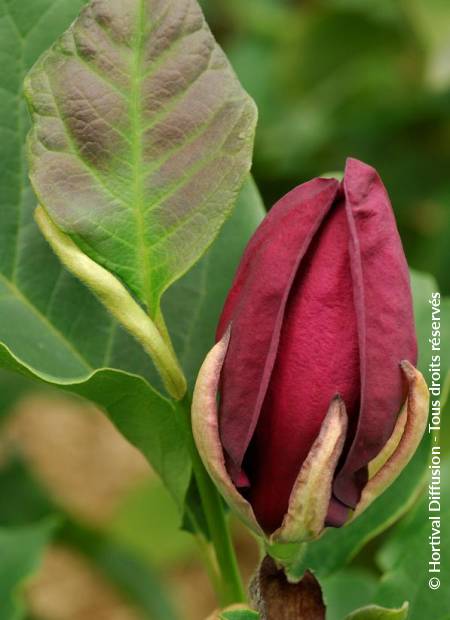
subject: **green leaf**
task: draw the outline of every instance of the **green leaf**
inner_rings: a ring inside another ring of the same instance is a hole
[[[17,454],[3,464],[0,470],[0,508],[0,526],[25,526],[47,519],[55,515],[57,510],[47,491],[41,486],[31,474],[23,459]]]
[[[327,578],[321,580],[320,584],[327,611],[327,620],[343,620],[344,617],[355,609],[372,602],[378,583],[378,578],[369,571],[356,568],[351,568],[342,570]]]
[[[91,374],[76,380],[72,378],[54,378],[41,371],[42,365],[37,369],[25,364],[5,348],[0,349],[0,365],[9,368],[86,397],[104,408],[124,436],[142,451],[162,478],[180,507],[183,502],[189,484],[190,472],[190,462],[187,448],[183,445],[176,417],[168,402],[152,389],[144,379],[118,370],[93,370]],[[199,366],[213,342],[215,326],[226,294],[241,254],[250,236],[264,214],[264,209],[254,183],[250,180],[244,185],[238,201],[238,207],[224,227],[217,241],[196,267],[168,291],[166,305],[169,322],[175,329],[174,342],[186,367],[192,385]],[[33,344],[42,334],[42,330],[31,333],[23,349],[25,355],[34,348]],[[131,358],[137,348],[131,340],[126,351]],[[79,294],[89,298],[89,293],[82,288]],[[80,339],[75,341],[77,346],[84,345],[80,333]],[[52,364],[52,350],[46,352]],[[128,337],[122,332],[122,342]],[[73,285],[78,284],[67,275]],[[88,330],[85,337],[92,336]],[[9,315],[9,324],[14,323]],[[177,323],[177,318],[184,320]]]
[[[32,216],[35,205],[35,199],[29,184],[23,144],[29,128],[28,114],[22,95],[22,83],[24,75],[37,58],[75,17],[84,2],[72,0],[0,0],[0,59],[5,71],[0,72],[0,156],[2,163],[0,167],[0,338],[21,360],[43,373],[64,379],[85,376],[100,366],[111,366],[150,377],[152,371],[151,364],[142,349],[111,318],[92,294],[62,268],[37,229]]]
[[[195,0],[176,0],[169,4],[157,0],[119,0],[115,2],[91,2],[70,28],[37,63],[26,80],[26,91],[35,124],[29,138],[30,177],[39,200],[59,227],[71,236],[88,255],[121,278],[147,307],[151,316],[157,317],[162,293],[194,264],[212,242],[233,206],[250,166],[256,112],[254,103],[241,87],[223,52],[216,43]]]
[[[427,617],[436,620],[447,620],[450,607],[450,591],[447,585],[450,580],[450,533],[446,525],[450,520],[450,497],[448,491],[450,479],[450,461],[441,463],[441,477],[440,486],[442,490],[440,512],[429,512],[428,495],[424,493],[420,502],[404,521],[400,522],[390,534],[379,552],[377,559],[385,572],[374,600],[381,605],[395,606],[407,599],[410,603],[410,612],[407,620],[422,620]],[[440,516],[441,526],[439,545],[441,558],[440,573],[432,573],[428,571],[432,551],[429,538],[432,534],[432,524],[430,517]],[[428,581],[435,576],[440,580],[440,587],[433,590]]]
[[[0,6],[0,51],[7,67],[13,69],[13,76],[7,71],[0,74],[0,87],[6,91],[0,100],[0,128],[2,156],[7,165],[0,167],[0,202],[2,222],[0,229],[0,339],[5,345],[1,347],[0,363],[2,367],[82,395],[109,409],[108,414],[128,439],[140,448],[164,479],[180,506],[189,483],[190,471],[189,460],[175,419],[167,401],[151,388],[145,379],[157,384],[154,369],[141,347],[111,318],[95,297],[62,267],[38,231],[32,216],[35,203],[27,178],[22,146],[29,126],[25,106],[21,96],[21,83],[23,74],[63,28],[68,26],[82,3],[71,0],[59,0],[54,4],[40,0],[37,12],[35,0],[12,0]],[[197,267],[199,282],[189,276],[190,287],[200,292],[218,273],[208,256],[203,259],[207,265]],[[251,231],[252,209],[245,210],[247,201],[240,202],[245,211],[237,215],[236,223],[249,221],[244,234],[236,233],[236,243],[230,243],[228,247],[239,254]],[[187,318],[194,322],[199,309],[198,298],[192,295],[182,308]],[[230,268],[234,268],[238,258],[230,249],[228,257]],[[171,297],[176,305],[187,286],[180,281],[181,293]],[[195,341],[184,349],[192,354],[196,345]],[[201,296],[205,304],[211,302],[203,292]],[[204,343],[198,350],[201,356],[205,351]],[[229,283],[223,281],[222,291]],[[108,366],[115,370],[100,370]],[[243,188],[244,192],[257,192]]]
[[[381,548],[377,551],[376,560],[377,564],[383,572],[389,571],[399,560],[405,551],[405,545],[404,541],[416,535],[417,529],[421,524],[420,521],[427,520],[426,509],[426,497],[425,499],[426,490],[415,507],[413,511],[408,513],[395,527],[384,542]],[[444,463],[450,457],[443,451],[442,458]],[[446,477],[449,478],[448,465],[447,463],[447,472]]]
[[[47,519],[39,523],[31,525],[18,527],[0,527],[0,600],[2,620],[22,620],[26,614],[22,597],[22,589],[25,581],[37,571],[43,552],[49,541],[57,524],[56,519]]]
[[[38,361],[34,354],[36,342],[41,342],[48,332],[51,336],[55,330],[50,316],[38,326],[28,327],[27,338],[18,341],[12,328],[6,333],[10,346],[19,351],[25,361],[4,345],[0,347],[0,366],[78,394],[95,402],[104,409],[125,437],[140,449],[160,475],[180,507],[189,484],[190,464],[187,448],[183,444],[176,418],[170,405],[142,378],[120,370],[92,369],[90,373],[80,378],[63,365],[64,355],[53,360],[53,347],[43,347]],[[175,286],[168,303],[170,317],[174,319],[180,311],[188,319],[175,342],[182,352],[182,358],[188,362],[189,375],[192,383],[198,366],[212,343],[215,324],[225,295],[244,246],[263,213],[259,196],[252,182],[248,182],[243,188],[239,206],[210,251],[195,268],[193,275],[188,274]],[[87,291],[63,271],[68,283],[66,294],[72,296],[73,302],[67,309],[73,310],[86,329],[73,336],[72,350],[76,353],[88,337],[96,338],[99,346],[97,331],[90,332],[89,313],[96,309],[98,319],[105,318],[110,326],[111,322]],[[126,345],[117,360],[126,367],[129,358],[139,357],[139,347],[115,325],[118,342]],[[16,322],[11,313],[4,308],[5,324],[13,328]],[[77,309],[76,302],[88,301],[85,307],[86,316]],[[48,250],[44,245],[38,259],[44,262],[48,257]],[[46,371],[58,372],[57,363],[66,371],[56,378]],[[190,330],[198,332],[185,341],[182,336],[188,334]],[[38,232],[31,221],[33,233],[37,236]],[[69,312],[65,319],[69,322],[73,318]],[[28,307],[37,313],[30,300]],[[202,317],[201,323],[195,323],[198,316]],[[28,363],[29,359],[36,364],[37,368]],[[222,256],[226,266],[219,261]],[[25,274],[28,266],[24,261]],[[151,375],[147,368],[145,374]],[[61,339],[65,336],[58,332]]]
[[[159,385],[153,367],[141,347],[108,314],[95,297],[62,267],[37,229],[32,216],[35,203],[27,178],[27,168],[22,146],[29,126],[26,108],[20,92],[23,75],[63,29],[69,25],[82,3],[71,0],[12,0],[7,3],[0,0],[0,53],[7,71],[0,73],[0,86],[5,92],[0,101],[0,145],[2,160],[8,164],[0,167],[0,202],[2,225],[0,229],[0,340],[4,343],[0,352],[0,366],[89,398],[108,411],[108,415],[129,440],[142,450],[157,471],[162,475],[178,504],[182,503],[190,479],[190,463],[177,424],[169,405],[146,381]],[[212,324],[217,318],[207,312],[208,304],[218,313],[219,299],[205,293],[211,282],[223,298],[239,256],[256,221],[261,217],[261,208],[255,188],[248,183],[241,192],[255,197],[256,208],[245,198],[241,198],[235,224],[242,227],[243,232],[228,230],[224,240],[227,245],[227,264],[223,269],[223,278],[218,285],[221,266],[213,266],[223,250],[212,250],[196,268],[197,277],[187,274],[188,283],[181,281],[179,293],[173,292],[167,304],[174,316],[180,316],[181,309],[187,325],[194,323],[199,312],[206,327],[200,337],[192,332],[189,343],[180,338],[184,359],[192,355],[198,365],[213,337]],[[180,300],[189,287],[193,292],[180,308]],[[192,384],[195,363],[189,361]]]
[[[260,617],[259,613],[253,610],[247,609],[242,609],[238,610],[225,611],[219,615],[220,620],[258,620]]]
[[[191,533],[202,532],[206,540],[211,540],[211,532],[207,522],[206,516],[204,512],[199,489],[195,476],[192,476],[191,483],[186,494],[186,507],[182,517],[181,526],[182,531]],[[227,506],[223,503],[224,508]]]
[[[374,605],[370,605],[355,611],[348,615],[345,620],[406,620],[408,617],[408,611],[409,607],[406,601],[401,608],[395,609],[388,609]]]
[[[430,336],[431,320],[431,307],[428,301],[431,297],[432,293],[439,290],[436,280],[430,274],[417,272],[411,269],[410,273],[413,295],[415,324],[418,337],[419,360],[418,364],[419,368],[427,380],[429,376],[428,367],[431,360],[431,347],[428,341]]]
[[[68,0],[12,1],[0,4],[0,52],[13,76],[7,71],[0,74],[0,86],[6,92],[0,100],[1,140],[2,155],[7,165],[0,168],[0,201],[2,220],[0,231],[0,340],[4,342],[0,354],[0,366],[79,394],[107,409],[112,420],[130,441],[142,450],[156,470],[160,473],[178,504],[182,503],[190,479],[190,463],[176,420],[168,404],[144,379],[159,385],[152,365],[142,349],[108,314],[92,294],[67,272],[52,253],[37,229],[32,216],[35,203],[27,178],[27,169],[23,154],[23,142],[29,126],[21,91],[22,76],[65,26],[70,24],[81,4]],[[188,343],[180,332],[179,347],[190,371],[191,384],[196,369],[213,339],[213,326],[243,247],[261,216],[262,208],[255,188],[249,181],[242,190],[238,212],[232,217],[238,229],[227,226],[221,246],[205,256],[193,275],[187,274],[166,304],[175,319],[182,311],[189,338]],[[196,321],[197,316],[202,316],[203,328],[198,331]],[[101,369],[106,366],[115,370]]]

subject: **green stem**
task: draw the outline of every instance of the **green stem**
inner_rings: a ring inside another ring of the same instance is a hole
[[[222,583],[221,576],[212,544],[205,540],[202,535],[195,535],[196,540],[199,552],[203,561],[208,577],[210,580],[214,590],[219,598],[221,597],[222,587]]]
[[[189,438],[194,476],[197,484],[202,504],[221,575],[221,590],[219,594],[219,602],[222,606],[246,602],[246,598],[244,589],[230,532],[228,521],[225,514],[223,502],[215,486],[205,468],[200,458],[193,439],[190,421],[190,400],[186,397],[179,403],[179,407],[188,427]]]
[[[266,544],[265,547],[266,553],[271,556],[278,566],[282,566],[288,579],[294,583],[298,582],[304,571],[303,562],[305,558],[308,547],[308,543],[304,542],[302,543],[294,543],[288,544],[284,543],[278,544]]]
[[[194,473],[202,500],[203,506],[211,537],[215,548],[215,552],[222,576],[222,599],[220,603],[224,606],[235,603],[245,602],[245,595],[227,520],[225,515],[221,498],[197,455],[198,462],[193,464]]]
[[[198,533],[194,534],[195,542],[196,540],[198,550],[203,562],[206,571],[214,590],[217,594],[219,596],[222,590],[222,585],[220,573],[213,547],[210,542],[206,540],[204,536],[201,532],[201,528],[194,513],[189,506],[186,506],[186,512],[194,528]]]

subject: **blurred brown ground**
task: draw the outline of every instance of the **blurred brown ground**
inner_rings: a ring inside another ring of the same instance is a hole
[[[106,527],[113,518],[127,494],[140,484],[155,477],[143,456],[121,436],[103,414],[92,406],[75,400],[56,396],[32,396],[20,402],[2,434],[1,445],[3,456],[12,448],[20,450],[37,479],[42,482],[56,500],[75,518],[97,527]],[[46,553],[40,569],[27,586],[26,596],[33,617],[42,620],[142,620],[143,616],[123,599],[120,594],[88,560],[80,554],[59,544],[51,546]],[[204,620],[215,606],[215,599],[204,570],[195,555],[191,554],[164,567],[161,576],[182,620]],[[244,575],[248,579],[257,563],[258,551],[256,543],[238,526],[236,541]]]

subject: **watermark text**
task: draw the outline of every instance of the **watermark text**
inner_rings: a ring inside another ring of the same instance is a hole
[[[428,489],[428,517],[430,525],[430,533],[428,539],[430,552],[428,565],[429,583],[430,589],[436,590],[440,588],[441,556],[441,447],[439,443],[439,434],[441,426],[441,302],[440,292],[433,292],[429,300],[431,307],[431,327],[429,340],[431,351],[431,361],[429,365],[430,381],[429,389],[430,393],[430,417],[428,429],[432,441],[431,456],[431,461],[429,465],[430,475]]]

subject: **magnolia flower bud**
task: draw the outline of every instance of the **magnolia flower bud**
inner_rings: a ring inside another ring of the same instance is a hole
[[[218,342],[206,359],[199,374],[193,401],[193,428],[197,446],[205,464],[226,499],[254,530],[276,542],[294,542],[318,537],[326,525],[342,526],[355,510],[359,514],[398,475],[414,453],[424,431],[428,409],[428,391],[422,376],[415,368],[417,352],[408,269],[387,193],[375,169],[349,158],[342,183],[334,179],[317,178],[293,189],[274,206],[248,243],[224,307],[217,331]]]

